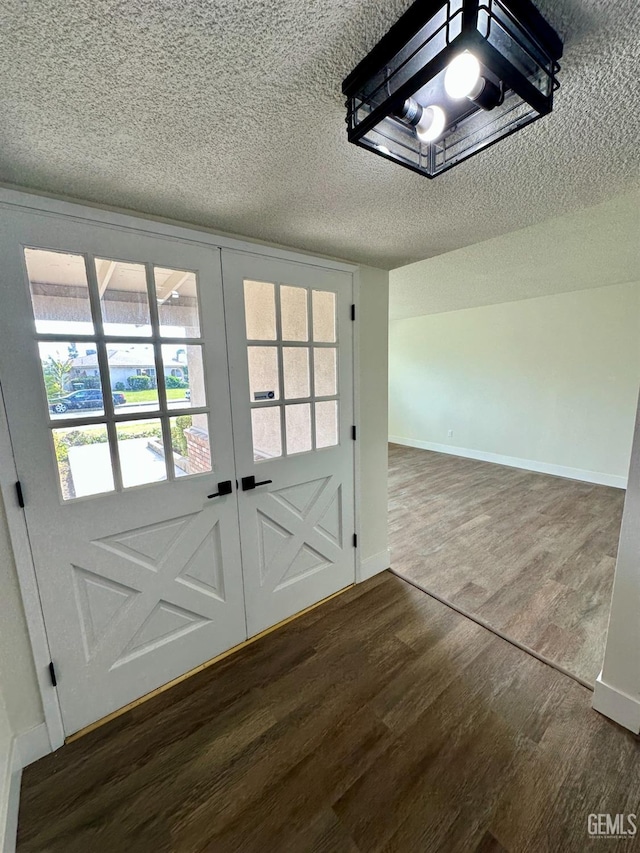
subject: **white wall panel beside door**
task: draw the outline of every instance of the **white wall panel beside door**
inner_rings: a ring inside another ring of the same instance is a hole
[[[352,274],[226,250],[222,254],[236,468],[241,485],[238,495],[248,633],[252,635],[355,581],[354,524],[354,456],[351,429],[353,422],[353,389]]]

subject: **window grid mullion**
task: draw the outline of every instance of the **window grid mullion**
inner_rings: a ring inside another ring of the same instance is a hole
[[[310,410],[312,450],[316,450],[316,422],[315,399],[315,348],[313,342],[313,323],[312,300],[312,294],[310,290],[307,293],[307,314],[308,334],[310,346],[309,347],[309,382]]]
[[[337,348],[337,342],[317,342],[310,340],[303,341],[287,340],[282,340],[281,345],[288,347],[298,347],[300,348],[314,346],[320,348]],[[252,339],[247,341],[247,346],[260,347],[276,346],[278,342],[277,340],[266,340]]]
[[[325,402],[338,401],[338,395],[330,395],[332,396],[311,397],[293,398],[284,400],[264,401],[250,401],[250,409],[267,408],[274,408],[285,403],[285,405],[291,405],[304,403]]]
[[[90,303],[96,340],[97,359],[102,393],[104,417],[107,433],[111,462],[114,490],[118,492],[123,490],[123,481],[114,416],[114,409],[108,360],[107,344],[104,339],[104,330],[101,311],[99,290],[94,256],[87,254],[85,260]]]
[[[170,337],[159,335],[138,336],[132,335],[112,335],[103,333],[99,336],[108,344],[149,344],[157,341],[170,345],[176,344],[191,345],[204,344],[204,339],[200,337],[196,338],[174,336]],[[67,333],[35,332],[35,338],[38,342],[63,343],[71,342],[82,343],[94,343],[97,337],[96,333],[90,335],[84,334],[80,335]],[[257,345],[265,345],[269,342],[257,342]]]
[[[114,486],[114,491],[119,492],[124,489],[118,446],[117,431],[116,425],[114,421],[107,421],[106,426],[111,457]]]
[[[158,395],[158,405],[160,413],[161,434],[165,458],[165,468],[168,480],[171,481],[175,479],[175,467],[173,463],[173,449],[171,439],[170,423],[168,417],[168,410],[160,335],[159,311],[155,288],[154,267],[152,262],[146,261],[145,266],[149,303],[150,317],[153,342],[156,377],[156,388]]]
[[[281,447],[283,456],[287,455],[285,410],[284,399],[284,382],[283,359],[282,327],[281,318],[281,312],[280,283],[276,283],[274,289],[276,321],[276,338],[278,365],[278,374],[280,393],[280,413]]]

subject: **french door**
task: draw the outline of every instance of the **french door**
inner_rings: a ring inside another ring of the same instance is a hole
[[[57,677],[57,691],[67,736],[353,581],[353,490],[351,330],[348,315],[352,279],[346,274],[224,251],[198,243],[28,212],[3,217],[0,241],[4,295],[0,341],[0,375],[49,646]]]
[[[234,494],[208,499],[220,482],[234,478],[232,435],[219,252],[208,248],[44,216],[12,216],[3,231],[1,246],[6,297],[0,338],[1,378],[49,644],[58,679],[58,694],[66,734],[72,733],[247,638],[236,501]]]
[[[351,277],[348,273],[225,250],[223,254],[223,277],[227,323],[235,450],[240,481],[239,508],[248,631],[252,635],[344,587],[354,581],[354,505]]]

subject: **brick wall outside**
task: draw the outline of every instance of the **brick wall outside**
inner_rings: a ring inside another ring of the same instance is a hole
[[[212,471],[208,432],[192,426],[183,431],[187,442],[188,469],[188,473],[192,474]]]

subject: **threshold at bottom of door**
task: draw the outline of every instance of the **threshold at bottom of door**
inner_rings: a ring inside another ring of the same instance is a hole
[[[150,692],[65,738],[65,744],[69,744],[138,706],[196,674],[228,657],[269,634],[281,628],[290,622],[302,616],[352,588],[355,584],[353,583],[311,605],[227,650]]]

